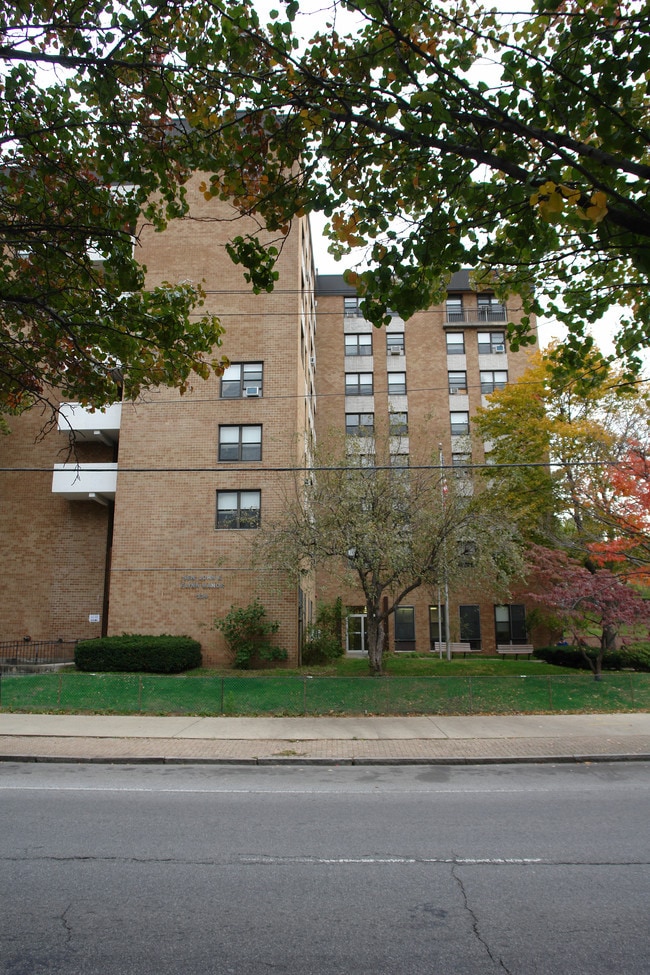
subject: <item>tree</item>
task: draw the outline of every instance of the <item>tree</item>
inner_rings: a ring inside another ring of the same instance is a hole
[[[362,591],[367,610],[367,630],[370,673],[381,674],[387,621],[408,594],[422,586],[438,587],[446,576],[452,586],[471,578],[473,586],[483,584],[505,592],[509,578],[516,575],[522,564],[516,539],[504,524],[484,508],[481,497],[468,496],[455,482],[447,484],[442,471],[429,463],[407,467],[393,466],[399,454],[393,456],[392,465],[388,449],[382,449],[381,438],[375,438],[375,454],[361,454],[353,443],[321,445],[315,459],[313,477],[296,479],[283,504],[284,516],[262,530],[257,555],[261,563],[298,578],[324,566],[342,583]]]
[[[590,570],[564,553],[535,545],[528,554],[532,589],[525,595],[553,611],[562,626],[570,630],[597,680],[601,675],[603,657],[606,652],[616,648],[616,638],[622,628],[650,622],[650,606],[634,588],[607,569]],[[599,647],[594,660],[587,652],[588,639],[594,635],[594,630],[599,630]]]
[[[492,482],[491,495],[498,506],[506,506],[529,541],[570,549],[588,557],[592,543],[611,537],[620,520],[616,515],[626,503],[622,478],[616,476],[637,437],[648,434],[648,394],[635,384],[626,382],[620,372],[603,373],[598,351],[587,355],[579,371],[570,373],[558,366],[558,351],[556,347],[545,354],[537,353],[520,379],[491,394],[489,406],[478,410],[473,424],[476,434],[491,447],[487,455],[491,465],[484,473]]]
[[[609,468],[607,475],[611,489],[605,496],[594,500],[597,518],[606,526],[608,537],[591,545],[589,550],[597,564],[606,565],[640,582],[647,583],[650,579],[650,464],[646,439],[645,444],[637,440],[632,441],[627,452],[619,463]]]
[[[616,348],[633,372],[641,366],[636,354],[650,339],[650,224],[648,99],[645,76],[650,53],[650,21],[646,4],[592,0],[536,0],[530,13],[509,14],[465,0],[452,5],[421,0],[352,0],[330,6],[326,21],[306,40],[300,0],[290,0],[271,12],[271,22],[262,28],[253,10],[237,5],[241,34],[222,56],[236,79],[226,92],[220,70],[206,102],[197,105],[192,124],[207,126],[222,114],[207,194],[229,199],[244,211],[258,213],[269,228],[284,231],[297,213],[321,210],[330,218],[329,233],[337,256],[361,247],[370,268],[347,277],[364,297],[364,314],[377,325],[386,321],[389,307],[406,317],[442,299],[449,274],[463,265],[473,267],[478,287],[495,289],[498,296],[520,295],[526,314],[521,325],[509,325],[512,347],[531,340],[528,313],[549,312],[566,322],[570,331],[561,356],[575,369],[592,342],[584,330],[614,304],[623,306]],[[253,272],[269,260],[259,242],[243,237],[233,245],[233,255]]]
[[[222,364],[213,351],[223,333],[217,317],[201,313],[202,296],[199,282],[172,283],[145,290],[144,270],[137,260],[138,237],[144,224],[163,230],[168,220],[187,213],[183,182],[205,159],[204,136],[184,123],[204,88],[207,65],[224,36],[220,16],[195,0],[178,4],[63,0],[28,0],[18,3],[1,0],[0,71],[0,412],[18,412],[39,400],[55,403],[51,388],[96,407],[115,400],[122,382],[131,397],[152,384],[186,387],[193,373],[203,377]]]

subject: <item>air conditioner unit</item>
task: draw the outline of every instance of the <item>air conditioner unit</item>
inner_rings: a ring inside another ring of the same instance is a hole
[[[458,388],[459,387],[451,386],[449,388],[449,395],[457,395],[459,391]]]
[[[389,350],[389,354],[395,356],[395,355],[400,356],[404,354],[404,350],[400,348],[390,348]]]
[[[311,356],[310,358],[310,362],[312,366],[315,366],[316,364],[316,358],[315,356]]]
[[[257,386],[248,386],[244,388],[244,396],[248,398],[255,397],[259,397],[261,394],[261,387]]]
[[[506,351],[505,344],[495,344],[493,347],[493,352],[496,353],[505,353]]]

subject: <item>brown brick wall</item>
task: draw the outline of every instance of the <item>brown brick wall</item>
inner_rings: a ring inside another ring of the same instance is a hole
[[[2,568],[0,587],[0,640],[20,639],[28,635],[34,640],[60,639],[71,640],[101,635],[101,623],[89,623],[90,614],[103,614],[104,584],[109,515],[107,508],[91,501],[71,502],[52,494],[52,466],[67,459],[68,435],[54,430],[40,439],[44,418],[40,411],[35,410],[20,417],[10,418],[11,435],[0,437],[0,466],[12,470],[0,474],[0,561]],[[79,462],[99,462],[112,460],[112,450],[102,445],[81,444],[76,448]]]

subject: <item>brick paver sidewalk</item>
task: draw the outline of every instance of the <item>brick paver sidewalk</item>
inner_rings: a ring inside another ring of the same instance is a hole
[[[280,764],[321,763],[350,764],[395,763],[467,764],[486,762],[650,760],[650,735],[635,735],[598,737],[531,738],[332,740],[230,740],[161,738],[73,737],[0,735],[0,761],[140,762],[190,762]]]

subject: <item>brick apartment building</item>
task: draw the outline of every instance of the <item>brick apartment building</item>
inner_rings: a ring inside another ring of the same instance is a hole
[[[281,253],[279,281],[273,294],[254,295],[225,252],[230,223],[215,220],[216,204],[202,199],[198,178],[189,185],[193,217],[173,222],[163,234],[144,233],[141,250],[150,285],[190,279],[202,283],[207,295],[205,308],[220,316],[226,329],[223,351],[232,363],[223,377],[198,382],[185,396],[164,388],[93,414],[69,403],[62,407],[59,429],[39,438],[44,420],[38,409],[11,420],[12,433],[0,440],[1,551],[0,640],[72,640],[125,632],[190,634],[202,643],[205,663],[224,661],[225,647],[212,622],[234,605],[246,605],[257,596],[280,626],[277,639],[296,663],[305,626],[312,620],[316,599],[341,595],[348,615],[345,638],[349,651],[360,650],[364,628],[363,608],[357,593],[337,591],[337,579],[320,577],[300,591],[251,559],[251,538],[260,520],[281,513],[286,482],[295,468],[309,468],[309,443],[319,432],[381,423],[383,417],[400,424],[402,451],[415,451],[422,437],[443,445],[444,456],[457,466],[484,460],[468,447],[471,415],[487,393],[524,372],[527,354],[507,351],[504,323],[519,312],[471,290],[466,272],[453,276],[446,303],[377,331],[361,317],[355,292],[338,276],[316,276],[307,219],[297,220]],[[497,606],[482,594],[462,593],[450,596],[450,637],[469,639],[489,653],[497,642],[526,639],[523,605]],[[390,648],[427,650],[438,635],[437,612],[428,594],[416,592],[410,605],[401,607],[389,630]],[[75,459],[68,456],[71,430],[75,439]]]

